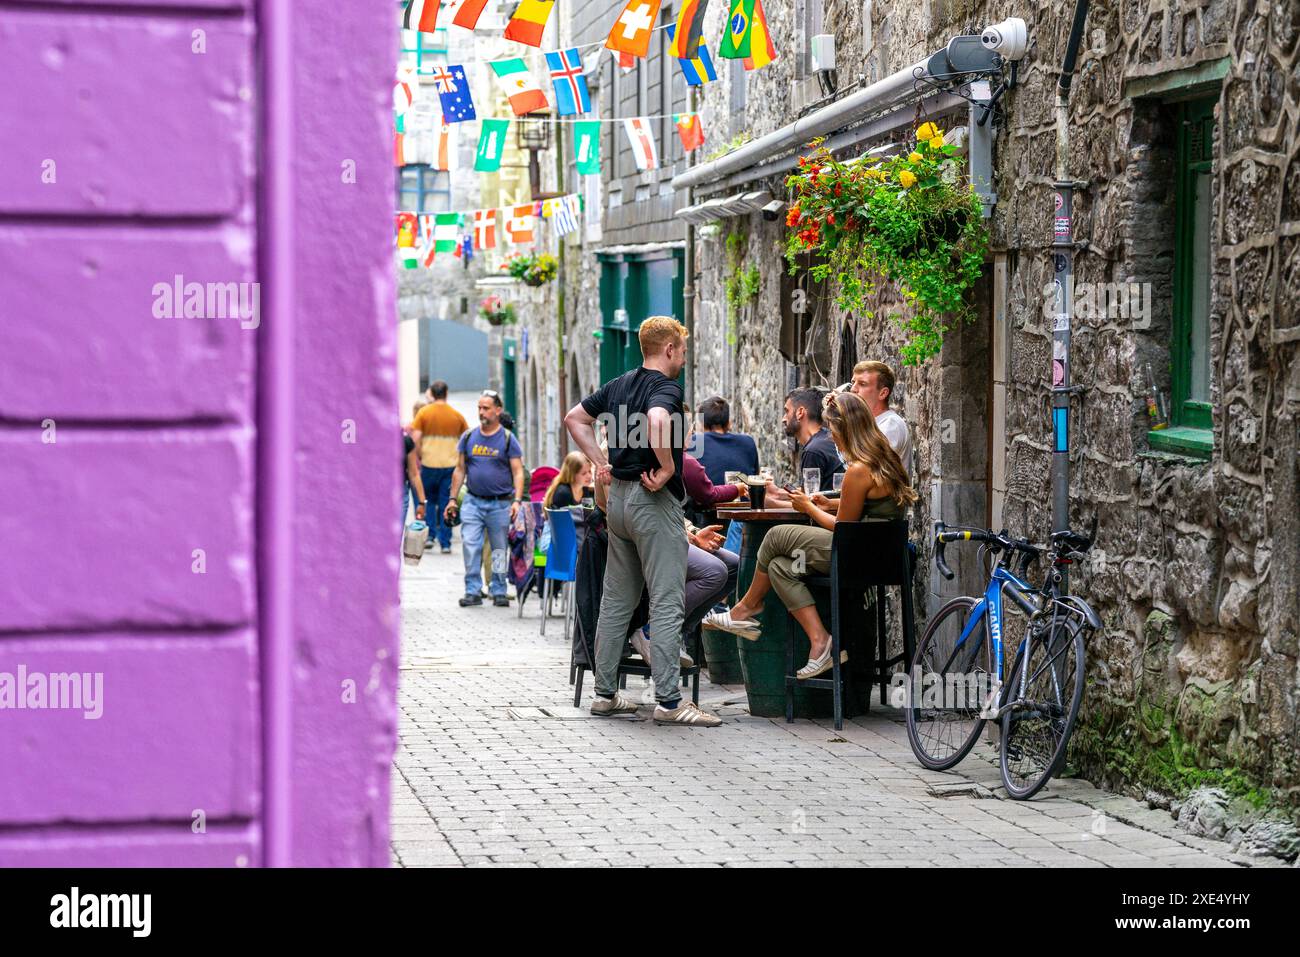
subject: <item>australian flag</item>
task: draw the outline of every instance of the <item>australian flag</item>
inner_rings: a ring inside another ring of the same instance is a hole
[[[559,116],[586,113],[590,110],[590,97],[581,59],[577,47],[562,51],[548,52],[545,55],[555,93]]]
[[[476,120],[476,114],[463,68],[459,65],[436,66],[432,77],[439,96],[443,117],[449,123]]]

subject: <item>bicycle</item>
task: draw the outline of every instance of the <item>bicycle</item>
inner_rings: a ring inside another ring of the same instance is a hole
[[[1001,729],[999,766],[1004,787],[1012,798],[1023,800],[1035,795],[1061,767],[1083,696],[1085,636],[1100,628],[1100,618],[1082,598],[1062,594],[1063,568],[1084,557],[1096,534],[1096,520],[1087,536],[1069,530],[1053,533],[1047,548],[991,530],[935,523],[935,565],[947,580],[955,576],[944,559],[946,544],[957,541],[979,542],[994,558],[984,596],[952,598],[933,617],[921,638],[907,675],[906,721],[909,741],[921,765],[933,770],[951,769],[969,753],[988,720],[999,720]],[[1004,595],[1028,615],[1024,638],[1019,641],[1009,679],[1004,681]],[[1036,589],[1025,580],[1029,567],[1046,552],[1049,562],[1044,584]],[[1016,573],[1009,568],[1017,554],[1021,558]]]

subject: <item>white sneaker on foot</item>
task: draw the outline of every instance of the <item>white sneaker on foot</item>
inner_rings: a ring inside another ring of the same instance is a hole
[[[590,710],[593,715],[606,716],[635,713],[639,708],[638,704],[617,691],[613,698],[596,697],[593,701]]]
[[[661,705],[657,704],[653,715],[654,722],[662,724],[677,724],[696,725],[704,727],[715,727],[721,725],[722,721],[715,715],[702,711],[690,699],[683,699],[678,708],[671,710],[666,709]]]

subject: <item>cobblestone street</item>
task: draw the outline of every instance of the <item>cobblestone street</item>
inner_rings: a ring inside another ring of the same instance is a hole
[[[786,723],[747,714],[743,687],[701,685],[701,705],[726,719],[719,729],[660,727],[649,721],[650,705],[636,719],[590,717],[591,677],[587,678],[582,709],[573,710],[562,618],[549,619],[545,638],[539,635],[539,604],[530,600],[521,621],[515,608],[458,608],[463,570],[459,539],[450,555],[428,552],[418,568],[404,568],[400,739],[393,780],[393,864],[403,866],[515,865],[536,866],[601,865],[874,865],[1233,866],[1228,846],[1178,832],[1168,814],[1074,780],[1054,782],[1031,803],[1005,800],[987,747],[947,774],[923,770],[911,754],[902,720],[883,707],[835,732],[828,721]],[[641,679],[631,678],[628,692],[640,695]]]

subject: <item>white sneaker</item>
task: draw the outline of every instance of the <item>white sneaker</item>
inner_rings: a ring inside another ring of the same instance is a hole
[[[682,669],[694,667],[695,663],[694,659],[683,648],[679,650],[679,664]]]
[[[722,720],[715,715],[702,711],[690,699],[683,699],[678,708],[671,710],[666,709],[661,705],[657,704],[654,711],[653,719],[656,723],[665,724],[675,724],[696,725],[704,727],[715,727],[722,724]]]
[[[647,666],[651,666],[651,657],[649,645],[643,633],[639,629],[630,637],[630,642],[635,653],[639,655]]]
[[[597,697],[593,700],[590,711],[593,715],[606,716],[635,713],[639,708],[638,704],[620,693],[616,692],[615,696],[610,699]]]

